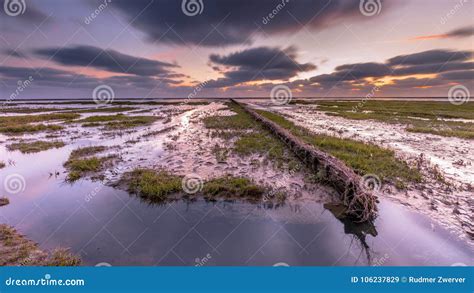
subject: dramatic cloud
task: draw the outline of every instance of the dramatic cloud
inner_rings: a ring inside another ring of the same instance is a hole
[[[202,13],[191,17],[186,15],[182,9],[182,1],[170,0],[155,1],[149,0],[142,1],[114,0],[112,5],[126,16],[133,26],[146,33],[150,40],[175,44],[191,44],[205,46],[225,46],[225,45],[250,43],[256,35],[270,35],[295,32],[305,25],[308,30],[321,28],[333,23],[356,18],[365,19],[359,9],[359,0],[324,0],[316,1],[312,0],[284,1],[227,0],[209,0],[203,1]],[[390,1],[384,1],[384,11],[389,9]],[[273,17],[269,18],[270,13]]]
[[[214,54],[210,56],[210,61],[218,65],[225,67],[229,71],[222,71],[225,77],[215,80],[211,80],[206,85],[210,87],[225,87],[238,84],[244,82],[260,80],[287,80],[292,77],[296,76],[300,72],[304,72],[316,69],[315,65],[311,63],[299,63],[296,61],[297,55],[297,50],[293,46],[283,50],[279,48],[263,47],[257,47],[234,53],[224,56]]]
[[[103,50],[99,48],[90,46],[76,46],[67,48],[52,48],[38,49],[34,50],[35,54],[41,57],[52,60],[63,65],[91,67],[107,71],[119,73],[132,74],[140,76],[152,76],[165,75],[170,73],[169,69],[178,66],[174,64],[136,57],[120,53],[114,50]]]
[[[431,50],[418,53],[398,56],[389,59],[387,63],[391,65],[419,65],[428,64],[443,63],[457,61],[461,61],[468,60],[472,58],[472,51],[460,51],[438,50]]]
[[[360,63],[343,65],[336,67],[334,73],[315,76],[309,79],[310,85],[315,83],[324,88],[338,87],[350,85],[354,83],[358,83],[365,84],[367,78],[376,80],[387,76],[394,77],[399,77],[426,74],[440,75],[446,79],[456,80],[458,76],[460,80],[465,79],[474,68],[474,62],[470,62],[473,56],[471,51],[431,50],[422,52],[397,56],[389,59],[384,63]],[[402,85],[408,86],[416,83],[421,80],[414,78],[412,79],[403,79],[405,82],[396,81],[400,87]]]
[[[91,90],[98,85],[103,83],[113,87],[119,88],[128,87],[132,88],[151,89],[160,85],[166,86],[174,82],[165,78],[163,79],[153,78],[145,76],[114,76],[106,78],[97,78],[64,70],[61,70],[49,68],[32,68],[18,67],[0,66],[0,77],[5,84],[16,87],[18,81],[26,80],[32,77],[34,81],[33,86],[65,88],[83,88]]]
[[[457,29],[453,30],[443,34],[428,35],[424,36],[419,36],[412,39],[413,40],[420,40],[437,39],[458,38],[463,38],[470,37],[474,35],[474,26],[466,26],[468,27],[464,27]]]

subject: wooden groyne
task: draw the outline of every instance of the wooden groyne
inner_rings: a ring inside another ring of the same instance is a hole
[[[361,222],[369,221],[375,218],[377,211],[376,204],[377,200],[375,195],[363,187],[360,176],[338,159],[324,152],[305,142],[291,133],[290,131],[280,126],[276,123],[264,117],[245,105],[233,100],[231,101],[243,108],[246,112],[287,145],[290,150],[307,166],[316,173],[321,178],[335,189],[340,195],[341,202],[345,207],[344,214],[349,217]]]

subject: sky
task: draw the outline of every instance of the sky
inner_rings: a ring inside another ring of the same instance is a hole
[[[88,99],[96,89],[106,87],[117,98],[135,99],[154,98],[243,97],[269,97],[275,93],[275,88],[283,88],[295,97],[446,97],[452,87],[461,86],[468,92],[474,92],[474,0],[208,0],[0,0],[0,99]]]

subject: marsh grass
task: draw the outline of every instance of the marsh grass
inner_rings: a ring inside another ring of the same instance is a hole
[[[239,106],[233,103],[226,103],[227,107],[236,114],[231,116],[211,116],[203,119],[205,127],[212,130],[210,137],[219,137],[228,140],[235,139],[233,150],[236,154],[246,157],[255,154],[264,155],[269,161],[273,163],[276,168],[285,168],[285,163],[289,170],[296,170],[299,165],[298,161],[291,153],[282,142],[275,137],[258,123],[247,113]]]
[[[136,169],[125,175],[128,179],[128,191],[152,202],[160,202],[166,200],[169,195],[183,191],[182,190],[182,177],[175,175],[163,170],[157,171],[146,169]]]
[[[139,168],[127,173],[122,176],[121,183],[126,185],[128,192],[148,201],[154,203],[161,203],[183,197],[188,198],[201,196],[208,200],[214,201],[219,199],[228,200],[245,200],[255,202],[263,199],[264,195],[269,193],[269,189],[258,185],[248,178],[242,177],[235,177],[228,175],[212,179],[203,183],[203,188],[195,194],[190,195],[185,193],[182,186],[183,177],[169,173],[168,171],[162,170],[143,169]]]
[[[66,110],[76,110],[80,108],[65,108],[67,109],[61,108],[29,108],[25,107],[19,108],[7,108],[9,107],[0,109],[0,113],[21,113],[26,114],[30,113],[49,112],[54,112]]]
[[[6,146],[7,149],[11,151],[19,150],[21,152],[26,154],[29,153],[35,153],[43,151],[54,148],[59,148],[64,147],[65,143],[61,141],[35,141],[31,142],[23,142],[13,143],[9,145]]]
[[[98,108],[93,108],[77,110],[73,111],[76,113],[110,113],[125,112],[139,109],[140,108],[132,107],[96,107]]]
[[[41,124],[41,122],[59,121],[63,120],[68,121],[79,118],[81,115],[74,113],[53,113],[51,114],[29,115],[10,116],[6,117],[0,117],[0,133],[11,135],[27,133],[31,133],[43,131],[53,131],[62,130],[64,127],[57,125],[51,125]]]
[[[250,179],[243,177],[235,177],[228,175],[218,178],[212,179],[204,184],[202,191],[205,197],[209,199],[216,199],[220,198],[233,199],[243,199],[253,201],[260,201],[267,192],[266,188],[260,186],[253,183]]]
[[[104,163],[108,162],[117,157],[110,154],[110,156],[102,157],[92,156],[98,153],[105,151],[107,147],[101,146],[92,146],[90,147],[85,147],[74,150],[71,153],[68,160],[64,163],[64,167],[69,171],[68,175],[66,179],[69,182],[74,182],[87,175],[87,174],[96,173],[100,171],[104,168]]]
[[[474,139],[474,123],[455,121],[447,121],[443,119],[470,119],[474,121],[474,103],[470,102],[459,105],[454,105],[448,102],[401,101],[386,101],[346,102],[325,102],[297,101],[294,103],[313,104],[318,104],[318,110],[325,111],[327,115],[333,116],[337,116],[355,120],[365,120],[369,119],[388,123],[407,124],[406,130],[411,132],[428,133],[448,137],[456,137],[470,139]]]
[[[106,130],[117,130],[149,125],[161,118],[154,116],[129,116],[121,114],[116,115],[93,116],[78,120],[72,121],[75,123],[82,123],[82,127],[102,127]]]
[[[22,235],[17,232],[14,228],[5,224],[0,224],[0,265],[5,266],[79,266],[82,260],[77,256],[70,253],[69,250],[62,248],[57,248],[49,255],[45,252],[39,249],[37,244],[27,239]]]
[[[350,139],[339,138],[327,135],[313,133],[306,129],[298,126],[279,115],[267,111],[257,110],[259,114],[287,129],[295,136],[323,151],[324,151],[343,161],[360,175],[373,174],[379,176],[381,180],[391,182],[400,186],[399,181],[420,182],[422,177],[419,171],[411,167],[405,162],[395,157],[394,151],[382,148],[370,143],[366,143]]]

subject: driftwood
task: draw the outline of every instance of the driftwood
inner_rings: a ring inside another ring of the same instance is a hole
[[[291,151],[307,166],[314,171],[336,190],[340,195],[341,202],[346,208],[345,215],[350,218],[362,222],[373,220],[376,216],[377,211],[376,204],[377,200],[375,195],[363,188],[361,177],[350,168],[338,159],[320,150],[296,137],[287,130],[274,122],[262,116],[253,110],[234,100],[231,101],[235,103],[244,109],[245,111],[286,144]]]

